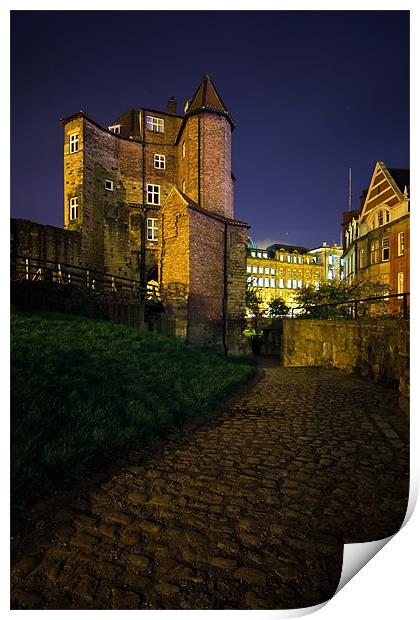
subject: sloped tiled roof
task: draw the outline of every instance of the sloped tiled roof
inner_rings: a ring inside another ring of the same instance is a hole
[[[277,243],[278,244],[273,244],[267,247],[267,250],[275,251],[278,250],[283,249],[288,252],[291,253],[295,251],[299,253],[308,253],[309,249],[305,247],[292,245],[283,244]]]
[[[202,79],[186,111],[186,116],[203,111],[207,111],[224,115],[234,127],[234,123],[224,103],[211,80],[209,76],[205,75]]]

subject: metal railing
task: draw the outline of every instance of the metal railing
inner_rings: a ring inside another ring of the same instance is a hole
[[[11,281],[18,282],[26,281],[44,283],[49,283],[58,287],[74,286],[100,294],[107,294],[119,297],[143,298],[149,301],[159,302],[160,298],[158,285],[149,284],[145,287],[140,285],[140,281],[117,275],[106,273],[67,263],[62,263],[25,256],[13,256],[11,260]]]
[[[388,312],[381,312],[382,316],[386,315],[391,316],[401,316],[405,319],[408,318],[409,308],[408,300],[410,292],[394,294],[350,300],[346,301],[297,307],[292,309],[291,316],[293,318],[301,317],[302,318],[318,318],[322,319],[335,318],[339,318],[356,319],[374,315],[370,314],[368,302],[374,303],[392,299],[401,300],[400,309],[395,303],[391,309],[390,307]],[[344,306],[343,310],[339,313],[341,316],[331,316],[329,310],[338,306]],[[304,312],[296,313],[299,310],[304,310]],[[317,308],[321,311],[316,312]]]

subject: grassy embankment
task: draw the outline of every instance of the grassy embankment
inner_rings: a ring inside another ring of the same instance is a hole
[[[11,472],[12,494],[14,500],[30,496],[35,493],[50,491],[68,479],[79,479],[123,454],[142,448],[194,418],[213,411],[255,372],[253,363],[242,359],[227,359],[186,346],[172,339],[108,322],[54,313],[13,313],[11,319],[11,403],[12,455]]]

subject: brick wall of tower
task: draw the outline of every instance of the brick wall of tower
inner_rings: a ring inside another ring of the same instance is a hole
[[[203,208],[229,218],[233,218],[233,181],[231,175],[231,128],[225,117],[213,114],[202,113],[201,140],[201,195]]]
[[[190,209],[190,240],[189,253],[190,275],[190,291],[188,311],[189,324],[188,331],[188,341],[195,344],[214,347],[222,350],[223,344],[223,310],[224,288],[224,269],[225,223],[215,219],[197,210]]]
[[[227,302],[227,348],[230,353],[245,353],[245,344],[242,332],[244,327],[243,320],[245,312],[246,270],[247,252],[248,226],[228,225],[228,238],[227,285],[228,289]]]
[[[198,141],[200,116],[196,115],[189,118],[186,123],[178,145],[178,187],[182,190],[183,181],[185,180],[185,192],[195,203],[199,204],[198,177],[199,168],[198,157]],[[183,145],[185,142],[185,157],[183,157]]]

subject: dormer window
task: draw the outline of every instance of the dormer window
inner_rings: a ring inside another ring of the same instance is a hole
[[[121,125],[120,124],[116,125],[108,126],[108,130],[112,132],[112,133],[119,134],[121,133]]]
[[[378,227],[382,226],[384,222],[384,214],[383,210],[379,210],[377,216]]]
[[[148,130],[155,132],[163,133],[164,131],[164,119],[147,115],[146,118],[146,126]]]

